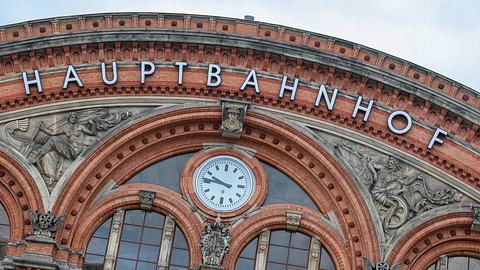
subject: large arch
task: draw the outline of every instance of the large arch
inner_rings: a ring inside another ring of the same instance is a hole
[[[200,107],[188,109],[180,109],[152,116],[136,123],[118,133],[100,147],[81,164],[74,173],[53,209],[57,213],[70,213],[65,223],[72,225],[70,230],[61,230],[58,234],[60,245],[69,246],[78,237],[77,232],[83,225],[83,216],[90,215],[89,206],[108,181],[113,179],[120,184],[149,164],[164,157],[188,151],[201,149],[204,142],[223,142],[237,144],[257,150],[256,154],[259,158],[272,161],[279,157],[286,162],[277,163],[279,168],[286,172],[302,186],[318,205],[322,213],[334,212],[338,219],[349,251],[349,264],[361,265],[364,256],[378,259],[379,253],[375,236],[370,215],[355,186],[346,173],[329,154],[324,151],[314,140],[300,133],[296,129],[268,116],[252,112],[247,113],[245,132],[240,140],[221,138],[219,129],[220,115],[219,107]],[[353,209],[359,207],[366,209],[353,215]]]

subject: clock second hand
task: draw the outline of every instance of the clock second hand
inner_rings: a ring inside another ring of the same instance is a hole
[[[208,182],[213,182],[224,186],[229,189],[233,186],[230,184],[228,184],[213,176],[212,175],[212,179],[206,178],[204,176],[203,180],[207,183]]]

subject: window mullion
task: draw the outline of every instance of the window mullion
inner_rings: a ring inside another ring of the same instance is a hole
[[[118,249],[120,239],[120,235],[123,227],[125,210],[118,208],[114,214],[112,221],[112,225],[110,229],[110,234],[108,243],[107,252],[105,257],[104,270],[113,270],[115,265]]]
[[[308,266],[308,270],[318,270],[320,265],[320,259],[321,249],[320,238],[317,236],[311,237],[311,239],[309,253]]]
[[[170,216],[166,216],[165,221],[162,237],[159,257],[157,267],[158,270],[167,270],[169,265],[170,255],[172,250],[174,235],[175,226],[175,222],[174,217],[169,215]]]
[[[266,268],[267,262],[267,258],[269,246],[270,236],[270,230],[267,229],[263,229],[259,237],[255,265],[255,270],[265,270]]]

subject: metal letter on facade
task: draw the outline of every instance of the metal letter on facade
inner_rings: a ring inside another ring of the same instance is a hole
[[[226,224],[221,223],[219,216],[215,221],[205,226],[201,233],[200,248],[201,248],[202,258],[203,265],[207,267],[207,268],[222,269],[221,265],[224,255],[229,251],[231,236]]]
[[[246,112],[249,106],[249,103],[230,100],[223,99],[221,100],[222,110],[222,125],[221,123],[222,135],[223,137],[234,138],[240,138],[241,132],[242,132],[246,114]]]

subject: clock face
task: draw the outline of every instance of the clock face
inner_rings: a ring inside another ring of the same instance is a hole
[[[229,212],[240,208],[248,202],[255,190],[255,178],[251,170],[246,163],[235,157],[227,155],[219,155],[205,160],[195,172],[193,180],[193,184],[196,194],[200,200],[207,208],[220,212]]]

